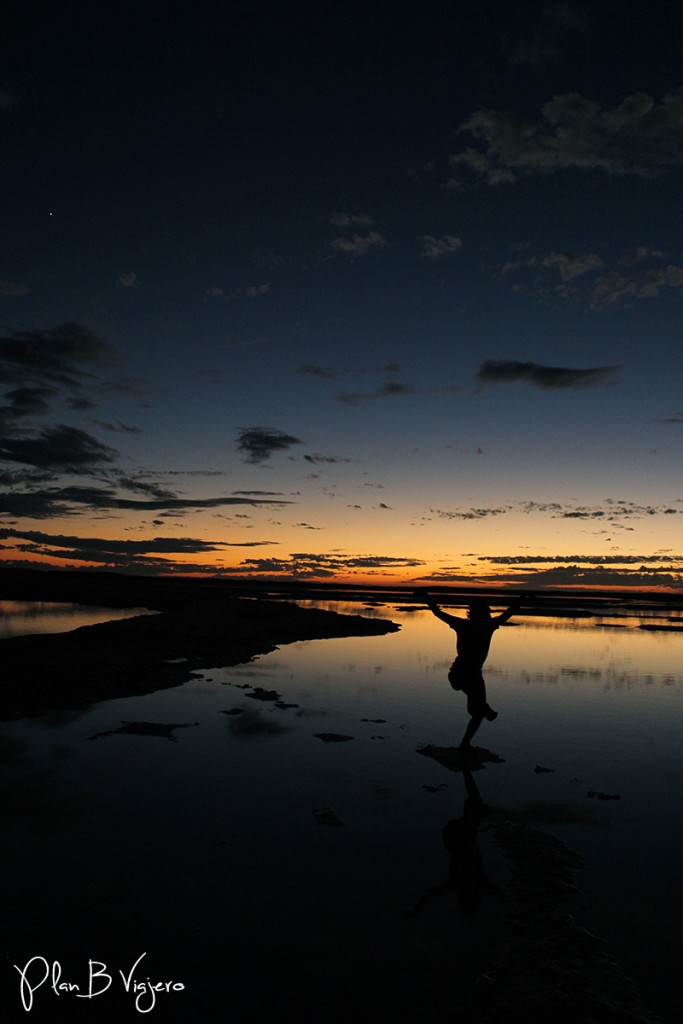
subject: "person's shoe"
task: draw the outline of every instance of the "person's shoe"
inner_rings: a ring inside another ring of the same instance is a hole
[[[489,721],[493,721],[498,717],[498,713],[489,706],[487,705],[484,713],[484,717]]]

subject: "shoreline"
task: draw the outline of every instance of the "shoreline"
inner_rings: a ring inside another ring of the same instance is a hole
[[[288,643],[307,640],[387,634],[400,628],[388,619],[370,618],[302,607],[286,601],[236,597],[216,589],[169,584],[145,586],[146,580],[120,578],[87,584],[90,578],[66,573],[61,579],[31,580],[17,580],[15,586],[0,587],[0,600],[60,601],[115,607],[144,607],[151,613],[78,628],[70,632],[13,637],[1,640],[0,720],[39,716],[57,710],[82,710],[102,700],[145,694],[184,684],[198,671],[246,662]]]
[[[308,600],[353,601],[379,605],[411,601],[415,590],[428,590],[440,603],[463,605],[472,597],[483,597],[497,605],[506,605],[519,596],[534,594],[538,604],[537,614],[566,614],[574,612],[599,612],[607,606],[623,606],[633,611],[640,608],[683,613],[683,592],[577,588],[536,589],[530,586],[432,583],[361,584],[303,580],[262,580],[227,577],[189,577],[140,576],[101,571],[3,568],[0,563],[0,600],[34,600],[97,604],[106,607],[176,606],[193,599],[257,598],[275,600]]]

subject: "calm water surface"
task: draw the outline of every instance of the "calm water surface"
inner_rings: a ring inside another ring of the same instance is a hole
[[[186,991],[159,995],[152,1019],[257,1022],[294,1017],[304,1021],[451,1021],[470,969],[478,968],[502,937],[501,899],[491,894],[474,916],[461,916],[455,894],[444,894],[410,920],[400,913],[449,874],[441,828],[463,812],[464,778],[416,751],[425,744],[456,746],[466,723],[464,697],[451,689],[445,677],[454,655],[454,634],[429,613],[334,605],[334,609],[382,615],[402,624],[397,635],[295,643],[248,664],[204,673],[178,689],[103,703],[84,713],[0,724],[7,927],[3,952],[11,973],[7,998],[22,1020],[17,972],[10,967],[34,956],[60,961],[64,975],[84,985],[89,958],[105,962],[116,983],[95,1002],[39,988],[30,1020],[140,1019],[119,977],[145,952],[138,977],[183,982]],[[583,855],[581,908],[584,923],[607,939],[621,964],[637,979],[648,1005],[676,1021],[676,989],[683,938],[680,873],[683,796],[683,635],[639,630],[638,619],[520,619],[495,634],[485,676],[498,721],[483,724],[475,740],[505,760],[476,772],[476,782],[486,803],[556,834]],[[488,878],[504,885],[508,863],[484,831],[479,841]],[[173,739],[113,732],[130,721],[174,724]],[[352,737],[325,743],[320,733]],[[277,691],[282,707],[259,691]]]
[[[0,640],[9,637],[45,633],[58,633],[70,631],[80,627],[146,613],[146,609],[111,609],[66,603],[17,601],[0,600]]]

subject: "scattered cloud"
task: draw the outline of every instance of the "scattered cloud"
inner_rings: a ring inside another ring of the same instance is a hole
[[[244,298],[253,299],[268,293],[271,285],[267,282],[262,282],[244,287],[240,286],[233,288],[227,291],[221,287],[217,286],[213,286],[207,289],[207,295],[212,298],[222,299],[230,301],[237,301]],[[242,347],[241,345],[237,345],[232,347]]]
[[[429,509],[430,514],[435,515],[440,518],[466,520],[476,520],[508,513],[512,510],[513,506],[509,505],[491,508],[470,508],[466,510],[460,510],[450,511],[432,508]]]
[[[462,247],[462,240],[458,237],[447,235],[439,237],[428,235],[422,236],[422,250],[421,254],[423,258],[431,260],[439,260],[455,252],[458,252]]]
[[[348,457],[333,456],[329,456],[318,454],[304,454],[304,459],[309,462],[315,464],[325,463],[327,464],[352,463],[354,460]]]
[[[553,518],[600,520],[613,525],[623,520],[633,520],[647,517],[683,515],[683,502],[680,508],[665,504],[655,505],[643,505],[620,499],[605,498],[601,505],[585,506],[531,500],[486,508],[469,507],[446,510],[438,508],[429,508],[429,514],[440,518],[456,520],[477,520],[506,514],[547,515]]]
[[[301,444],[301,440],[278,429],[262,427],[253,427],[249,428],[240,428],[236,442],[236,448],[248,463],[257,464],[268,460],[274,453],[287,450],[294,445]]]
[[[249,298],[253,299],[259,296],[267,294],[270,289],[269,283],[265,282],[259,284],[248,286],[245,290],[245,295]]]
[[[370,251],[384,248],[388,243],[378,231],[374,230],[363,236],[355,234],[351,237],[340,237],[335,239],[330,242],[330,247],[335,250],[346,253],[352,256],[361,256]]]
[[[683,576],[680,572],[675,574],[667,569],[659,570],[655,568],[630,569],[626,568],[590,567],[575,565],[569,565],[537,571],[526,575],[526,582],[532,586],[587,587],[638,587],[655,589],[665,587],[678,590],[683,584]]]
[[[237,490],[233,494],[249,497],[256,497],[260,498],[267,497],[273,498],[282,497],[282,492],[276,492],[261,490]]]
[[[88,411],[97,407],[97,403],[83,396],[74,396],[66,399],[66,405],[71,409],[75,411]]]
[[[11,429],[14,424],[22,419],[46,413],[49,408],[49,400],[57,393],[54,388],[38,387],[19,387],[5,393],[5,398],[9,401],[8,405],[0,407],[0,430]]]
[[[321,379],[334,379],[337,375],[337,371],[329,368],[320,367],[313,364],[305,364],[299,367],[298,372],[302,375],[315,377]]]
[[[20,463],[40,468],[46,468],[53,471],[79,473],[89,472],[95,467],[114,462],[118,454],[115,450],[105,445],[84,431],[71,427],[59,424],[42,429],[37,436],[31,438],[17,437],[13,438],[7,437],[0,439],[0,460]]]
[[[482,363],[477,374],[477,380],[484,382],[506,383],[522,381],[543,389],[576,389],[609,383],[619,366],[608,366],[580,369],[545,366],[530,362],[488,360]]]
[[[541,267],[557,267],[563,282],[569,281],[590,271],[595,270],[603,266],[603,260],[596,254],[591,254],[583,257],[564,252],[557,253],[553,252],[541,261]]]
[[[683,288],[683,266],[671,263],[664,267],[655,265],[645,270],[642,265],[645,261],[661,263],[668,255],[662,251],[640,246],[622,255],[616,262],[616,269],[610,270],[598,277],[591,277],[586,293],[589,308],[597,309],[621,303],[627,304],[634,299],[657,298],[663,290]],[[594,274],[605,266],[603,259],[596,253],[581,255],[561,251],[542,256],[530,256],[526,258],[507,262],[501,268],[501,274],[505,277],[512,274],[518,275],[526,271],[536,271],[531,284],[515,284],[514,291],[521,292],[529,290],[541,295],[551,292],[564,298],[574,298],[578,293],[577,284],[580,278]],[[555,269],[559,270],[560,284],[552,288],[541,271]]]
[[[137,282],[137,275],[133,272],[126,272],[120,274],[118,279],[121,285],[126,288],[132,287]]]
[[[293,553],[286,558],[248,559],[242,562],[240,566],[231,568],[231,573],[238,573],[251,576],[285,576],[293,578],[323,579],[333,577],[341,573],[352,576],[357,574],[364,576],[384,573],[388,570],[422,566],[424,562],[416,558],[373,555],[348,555],[333,553]]]
[[[633,93],[611,110],[602,110],[598,103],[576,93],[556,96],[542,107],[540,120],[533,122],[518,116],[490,109],[480,109],[460,125],[459,131],[471,135],[480,144],[451,156],[451,165],[457,169],[464,167],[486,179],[492,185],[515,182],[521,176],[567,169],[598,169],[608,173],[650,175],[683,162],[683,138],[680,127],[683,117],[683,89],[666,95],[659,105],[645,93]]]
[[[349,214],[342,212],[334,212],[330,215],[329,222],[332,226],[345,227],[355,225],[367,226],[373,223],[372,217],[362,214]]]
[[[533,589],[549,587],[606,588],[637,588],[679,590],[683,585],[683,573],[672,572],[670,566],[660,569],[643,566],[633,570],[625,566],[617,568],[606,566],[589,566],[578,564],[550,566],[546,569],[516,568],[508,572],[491,572],[487,569],[478,577],[471,572],[463,573],[447,568],[416,578],[415,582],[429,582],[438,584],[477,583],[492,585],[509,585],[516,588],[522,587]]]
[[[82,367],[86,365],[102,364],[111,358],[112,351],[95,331],[67,322],[53,329],[20,331],[0,339],[0,380],[23,385],[29,382],[47,382],[69,388],[78,387],[86,377],[91,377]]]
[[[381,398],[411,395],[416,393],[415,389],[410,385],[395,381],[391,381],[371,392],[361,393],[341,392],[336,395],[337,400],[346,404],[355,404],[359,402]]]
[[[119,421],[115,423],[99,420],[92,421],[98,426],[110,432],[118,433],[133,434],[138,435],[143,433],[142,429],[133,425],[126,424]]]
[[[494,556],[482,555],[478,556],[478,560],[494,564],[514,565],[535,564],[568,564],[603,565],[607,564],[618,565],[627,565],[638,564],[651,569],[653,563],[669,565],[673,564],[680,565],[683,569],[683,555],[660,554],[648,555],[628,555],[612,553],[608,554],[584,555],[528,555]]]
[[[179,497],[173,492],[151,485],[144,486],[123,478],[110,485],[94,486],[46,486],[46,480],[26,475],[26,471],[20,471],[13,480],[9,474],[4,474],[0,482],[10,489],[0,493],[0,518],[24,517],[34,519],[43,519],[98,514],[114,514],[122,510],[174,514],[233,506],[261,506],[280,507],[291,504],[291,500],[280,497],[257,497],[250,494],[242,495],[237,492],[223,496],[200,498]],[[125,494],[126,489],[145,497],[130,497]],[[19,489],[30,485],[30,490]]]
[[[678,289],[683,288],[683,267],[671,264],[664,268],[651,269],[637,276],[627,276],[617,272],[612,272],[600,277],[596,281],[591,294],[591,307],[596,308],[616,304],[624,300],[650,298],[657,298],[664,288]]]
[[[632,267],[647,259],[663,260],[668,258],[668,254],[660,250],[653,250],[644,246],[640,246],[618,258],[618,265],[624,267]]]
[[[336,379],[345,374],[367,374],[382,373],[393,374],[401,372],[402,366],[397,363],[390,363],[385,365],[376,367],[344,367],[340,368],[322,367],[315,364],[306,364],[302,365],[298,368],[298,372],[305,376],[310,376],[322,379]]]
[[[13,547],[28,557],[54,558],[91,563],[117,569],[145,569],[158,571],[174,567],[187,572],[184,562],[174,564],[169,556],[200,555],[212,555],[224,549],[267,546],[277,543],[270,541],[232,542],[170,537],[154,537],[142,540],[113,540],[101,538],[55,535],[42,532],[2,528],[0,532],[0,538],[14,541]],[[216,570],[216,565],[204,566],[204,570]]]

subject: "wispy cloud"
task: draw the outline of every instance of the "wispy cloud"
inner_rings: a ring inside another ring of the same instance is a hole
[[[336,395],[337,400],[346,404],[354,404],[365,401],[390,397],[413,395],[416,390],[410,385],[395,381],[390,381],[373,391],[363,393],[341,392]]]
[[[77,388],[88,375],[83,367],[105,363],[111,359],[113,351],[95,331],[76,324],[67,322],[53,329],[20,331],[0,339],[0,365],[3,380],[20,384],[41,382],[60,385],[67,388]]]
[[[37,436],[29,438],[20,437],[0,439],[0,460],[20,463],[59,472],[86,473],[99,466],[113,463],[119,454],[83,430],[63,425],[43,428]]]
[[[430,508],[429,513],[440,518],[455,520],[477,520],[508,513],[514,508],[510,504],[505,506],[486,508],[475,508],[452,510],[453,511]]]
[[[425,234],[422,238],[422,249],[421,254],[423,258],[436,261],[458,251],[462,248],[462,242],[461,238],[449,235],[438,237]]]
[[[206,294],[211,298],[221,299],[229,301],[237,301],[241,299],[255,299],[268,293],[271,285],[267,282],[262,282],[246,286],[238,286],[226,291],[225,289],[219,286],[213,286],[208,289]]]
[[[384,248],[389,243],[378,231],[374,230],[365,235],[354,234],[352,237],[339,237],[330,241],[330,247],[336,251],[343,252],[356,257],[365,255],[368,252]]]
[[[541,296],[552,294],[567,299],[573,299],[580,295],[579,286],[583,286],[586,299],[591,309],[599,309],[620,304],[628,305],[633,300],[658,298],[664,290],[683,288],[683,267],[676,264],[642,267],[645,262],[661,264],[668,256],[664,252],[641,246],[622,255],[616,262],[615,267],[597,277],[593,276],[606,265],[598,253],[578,254],[558,250],[544,256],[533,256],[505,263],[501,268],[502,277],[513,276],[522,283],[515,283],[514,290],[518,292],[530,291]],[[554,285],[543,271],[556,270],[560,273],[560,283]],[[532,281],[528,282],[528,271],[533,272]]]
[[[633,299],[657,298],[665,288],[678,289],[683,288],[683,267],[671,263],[665,268],[651,269],[641,274],[628,276],[618,272],[612,272],[597,278],[591,294],[591,307],[597,308],[615,304]]]
[[[348,457],[334,456],[329,456],[315,453],[313,454],[305,454],[303,459],[313,464],[318,464],[322,463],[327,464],[352,463],[354,460]]]
[[[480,148],[471,147],[450,157],[452,166],[457,169],[464,167],[483,177],[492,185],[515,182],[521,176],[567,169],[598,169],[608,173],[648,175],[683,162],[683,138],[680,127],[683,116],[683,89],[667,94],[659,105],[646,93],[633,93],[611,110],[602,110],[598,103],[576,93],[556,96],[542,107],[540,119],[534,122],[512,114],[490,109],[480,109],[460,125],[460,131],[475,137]]]
[[[565,252],[553,252],[541,261],[541,267],[557,267],[562,281],[566,282],[603,266],[603,260],[596,254],[591,254],[584,256],[578,256]]]
[[[333,212],[329,218],[329,223],[334,226],[345,227],[353,225],[368,226],[373,222],[372,218],[364,214],[350,214],[342,212]]]
[[[429,515],[445,519],[460,520],[475,520],[508,514],[545,515],[555,518],[598,520],[613,524],[623,520],[633,520],[649,517],[683,515],[683,502],[679,502],[679,508],[673,504],[643,505],[622,499],[606,498],[601,504],[591,505],[578,505],[566,503],[531,500],[490,507],[457,507],[452,509],[430,508]]]
[[[108,432],[130,434],[138,435],[143,433],[142,429],[134,425],[126,424],[120,421],[114,423],[101,420],[93,420],[95,424]]]
[[[236,439],[236,448],[248,463],[257,464],[268,460],[274,453],[287,450],[294,445],[302,444],[301,440],[278,429],[265,427],[252,427],[248,428],[241,428]]]
[[[173,556],[200,555],[215,555],[226,549],[270,546],[277,542],[263,540],[242,542],[203,540],[191,538],[165,537],[154,537],[142,540],[113,540],[104,538],[56,535],[38,531],[27,531],[4,527],[0,532],[0,538],[14,541],[15,549],[31,559],[37,556],[90,563],[120,569],[135,568],[138,572],[141,568],[160,570],[172,568],[186,569],[184,562],[174,564]],[[205,568],[215,572],[216,566],[209,563]]]
[[[9,401],[7,405],[0,407],[0,430],[10,429],[21,420],[46,413],[50,406],[49,401],[57,392],[56,388],[38,387],[30,387],[26,386],[13,389],[5,393],[5,398]]]
[[[302,375],[309,376],[321,379],[333,379],[338,375],[338,371],[330,368],[322,367],[312,364],[304,364],[298,368],[298,372]]]
[[[477,380],[482,382],[505,383],[522,381],[543,389],[577,389],[609,383],[613,378],[619,366],[609,366],[581,369],[546,366],[530,362],[488,360],[482,363],[477,374]]]
[[[370,555],[347,555],[336,552],[329,553],[294,553],[286,558],[247,559],[230,571],[253,576],[287,576],[293,578],[325,579],[336,576],[341,572],[351,576],[357,574],[364,577],[376,573],[380,575],[389,570],[422,566],[424,562],[414,557]]]
[[[144,488],[127,485],[134,492],[146,494],[144,498],[127,496],[118,486],[38,486],[39,482],[20,475],[9,491],[0,492],[0,517],[23,517],[35,519],[45,519],[53,517],[79,516],[87,514],[112,514],[122,510],[129,510],[142,512],[179,513],[232,506],[283,506],[291,503],[289,499],[246,496],[235,493],[230,495],[201,498],[178,497],[172,492],[151,487]],[[27,485],[32,485],[30,490],[17,489]],[[5,476],[5,485],[12,482]]]

